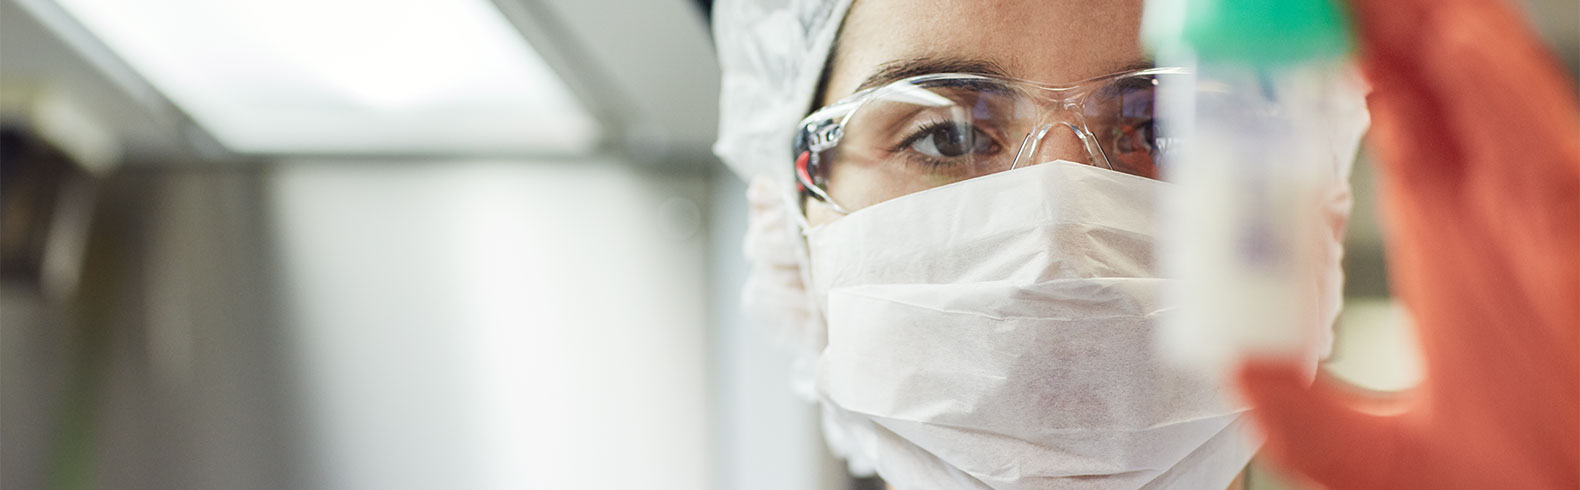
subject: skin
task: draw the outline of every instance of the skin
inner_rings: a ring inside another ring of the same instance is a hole
[[[1126,70],[1147,58],[1139,41],[1142,0],[1113,0],[1097,2],[1086,0],[858,0],[853,4],[842,29],[824,91],[819,94],[819,105],[835,101],[864,88],[863,81],[904,60],[935,59],[978,61],[1001,67],[1006,76],[1051,84],[1063,84]],[[812,226],[829,222],[842,216],[817,200],[807,201],[807,217]],[[1227,488],[1243,490],[1243,473]],[[1081,159],[1082,155],[1053,154],[1050,158]]]
[[[1071,0],[968,0],[944,1],[914,0],[861,0],[854,2],[841,31],[824,91],[819,94],[819,105],[841,99],[863,88],[862,82],[887,67],[910,60],[931,59],[978,61],[1002,67],[1005,76],[1052,84],[1063,84],[1121,71],[1147,59],[1138,38],[1142,6],[1141,0],[1117,0],[1098,2]],[[841,215],[819,202],[809,201],[806,211],[809,222],[815,225],[835,220]],[[1084,159],[1076,144],[1054,144],[1059,149],[1039,160]]]

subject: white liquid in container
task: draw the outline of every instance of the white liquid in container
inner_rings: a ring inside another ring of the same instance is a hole
[[[1164,138],[1178,143],[1166,153],[1165,179],[1176,184],[1163,200],[1166,231],[1159,248],[1167,276],[1177,279],[1170,293],[1177,310],[1162,320],[1160,341],[1166,354],[1194,365],[1221,369],[1247,356],[1312,357],[1325,345],[1322,276],[1327,269],[1331,228],[1322,209],[1346,171],[1339,168],[1332,141],[1332,90],[1347,74],[1341,62],[1331,61],[1268,68],[1229,64],[1201,64],[1187,59],[1162,64],[1193,67],[1193,74],[1162,82],[1158,112]]]

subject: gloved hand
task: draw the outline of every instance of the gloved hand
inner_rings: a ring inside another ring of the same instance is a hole
[[[1374,87],[1369,102],[1374,122],[1372,145],[1381,172],[1392,288],[1415,317],[1428,374],[1422,386],[1399,400],[1375,400],[1326,378],[1309,387],[1296,362],[1248,361],[1238,370],[1242,392],[1259,407],[1255,418],[1268,437],[1265,452],[1278,465],[1333,489],[1580,489],[1580,118],[1573,87],[1513,7],[1500,0],[1351,0],[1359,33],[1361,65]]]

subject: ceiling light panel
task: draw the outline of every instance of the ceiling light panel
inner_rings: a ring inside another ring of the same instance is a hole
[[[562,82],[490,2],[482,0],[57,0],[65,9],[228,148],[241,153],[274,154],[511,154],[573,154],[589,151],[597,141],[599,127]]]

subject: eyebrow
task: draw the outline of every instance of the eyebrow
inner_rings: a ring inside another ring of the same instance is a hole
[[[892,61],[880,65],[876,71],[864,80],[853,92],[858,92],[871,88],[885,85],[904,79],[922,75],[941,73],[959,73],[996,76],[1010,78],[1009,70],[999,63],[988,60],[960,58],[917,57]],[[1116,73],[1141,70],[1155,67],[1155,62],[1150,59],[1140,59],[1131,61],[1105,73]]]
[[[960,73],[1009,77],[1008,70],[998,63],[986,60],[951,58],[921,57],[897,60],[881,64],[876,71],[864,80],[853,92],[858,92],[871,88],[885,85],[904,79],[922,75],[938,73]]]
[[[1157,67],[1156,61],[1149,58],[1145,58],[1131,61],[1126,64],[1114,69],[1108,71],[1109,74],[1143,70],[1149,69]]]

